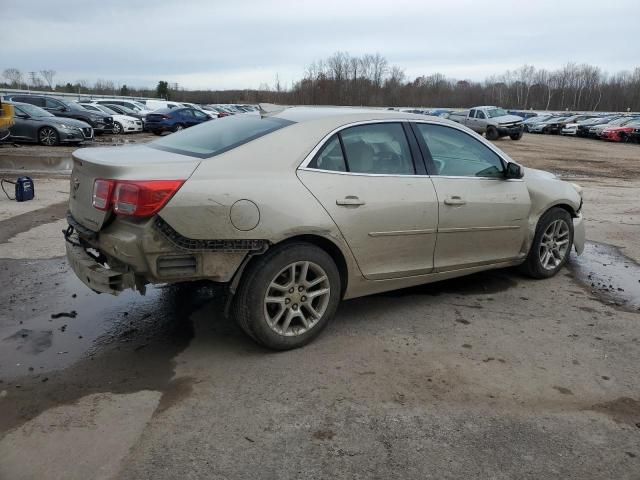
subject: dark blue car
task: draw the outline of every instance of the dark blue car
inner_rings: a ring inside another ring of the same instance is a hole
[[[190,108],[174,108],[172,109],[166,108],[157,110],[152,113],[146,115],[145,122],[145,129],[152,132],[157,135],[161,135],[164,132],[174,132],[202,123],[211,119],[207,114],[196,109]]]

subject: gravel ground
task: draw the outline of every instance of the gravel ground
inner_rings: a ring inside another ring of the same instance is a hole
[[[94,295],[74,278],[60,252],[60,228],[69,178],[36,176],[37,201],[20,204],[0,199],[0,302],[4,308],[0,321],[0,479],[327,478],[640,479],[640,265],[640,146],[527,134],[521,141],[499,140],[497,144],[523,165],[551,170],[584,186],[588,248],[553,280],[534,281],[505,270],[343,302],[333,323],[315,343],[294,352],[273,353],[257,347],[223,316],[224,292],[205,284],[151,289],[146,297],[126,293],[117,297]]]

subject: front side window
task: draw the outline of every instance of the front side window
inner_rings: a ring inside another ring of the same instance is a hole
[[[487,118],[486,117],[484,112],[480,110],[478,110],[476,116],[476,118],[483,119]]]
[[[204,113],[197,110],[193,110],[193,113],[197,119],[202,120],[204,120],[208,118],[208,116]]]
[[[431,155],[437,175],[448,176],[475,177],[502,177],[504,169],[502,161],[497,154],[470,135],[457,129],[439,125],[425,124],[416,124],[417,129],[425,143]]]

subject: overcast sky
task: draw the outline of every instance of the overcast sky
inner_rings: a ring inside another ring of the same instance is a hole
[[[306,66],[337,51],[346,51],[353,55],[380,52],[391,64],[401,66],[409,77],[439,72],[454,78],[478,80],[528,63],[539,67],[556,68],[569,61],[596,65],[611,73],[639,66],[638,37],[640,14],[637,0],[482,0],[369,0],[363,1],[341,0],[298,1],[272,0],[57,0],[2,0],[2,16],[0,68],[15,67],[27,72],[48,69],[57,70],[57,84],[83,79],[92,83],[99,78],[135,86],[153,86],[161,79],[189,88],[223,89],[259,87],[261,83],[273,84],[277,74],[284,85],[300,78]]]

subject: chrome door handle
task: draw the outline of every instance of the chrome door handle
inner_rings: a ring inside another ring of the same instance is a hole
[[[467,203],[461,197],[457,196],[453,196],[451,197],[447,197],[444,201],[445,205],[455,206],[459,206],[464,205]]]
[[[358,206],[365,205],[365,202],[361,200],[356,196],[346,196],[345,198],[336,200],[336,205],[345,206]]]

